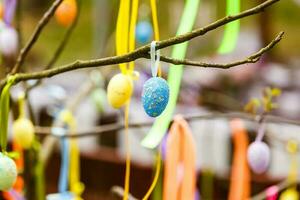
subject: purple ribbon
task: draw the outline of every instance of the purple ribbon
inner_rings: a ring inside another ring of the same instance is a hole
[[[6,25],[11,26],[12,24],[12,23],[15,13],[17,2],[17,0],[4,0],[4,21]]]

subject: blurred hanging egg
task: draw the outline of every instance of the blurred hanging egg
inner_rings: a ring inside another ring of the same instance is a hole
[[[6,191],[12,188],[12,187],[16,180],[17,176],[17,170],[15,162],[10,158],[2,153],[0,153],[0,191]]]
[[[11,27],[6,26],[0,30],[0,50],[3,55],[7,56],[11,56],[15,54],[16,54],[18,47],[18,37],[17,33],[15,29]]]
[[[75,18],[77,14],[77,8],[76,1],[74,0],[64,0],[57,9],[55,13],[55,16],[59,24],[63,25],[64,26],[68,26],[72,24],[75,19]]]
[[[136,38],[139,43],[144,44],[150,41],[152,37],[153,33],[152,27],[150,23],[147,21],[142,21],[138,23],[136,27]]]
[[[21,145],[23,148],[27,149],[32,146],[31,145],[34,139],[34,127],[31,121],[25,118],[18,118],[13,124],[13,134],[15,139],[17,143]]]
[[[159,77],[153,77],[146,81],[143,87],[142,96],[142,103],[145,111],[148,115],[152,117],[156,117],[160,115],[165,109],[168,103],[169,97],[169,87],[167,81]]]
[[[292,188],[290,189],[288,189],[283,192],[280,197],[279,200],[297,200],[299,199],[299,195],[297,191],[298,190],[296,190]]]
[[[259,174],[265,172],[267,169],[269,165],[270,157],[270,150],[266,143],[265,143],[261,141],[255,141],[249,146],[247,154],[248,158],[248,162],[251,168],[254,172]]]
[[[112,78],[109,83],[107,89],[107,93],[108,101],[112,107],[116,108],[120,108],[121,107],[128,101],[131,96],[133,89],[133,85],[131,77],[127,75],[119,73],[113,77]]]
[[[0,3],[0,16],[1,20],[3,18],[4,10],[3,5],[4,4]]]

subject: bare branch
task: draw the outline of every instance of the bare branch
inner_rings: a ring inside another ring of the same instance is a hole
[[[54,14],[57,8],[61,3],[64,0],[55,0],[51,6],[48,10],[43,16],[36,27],[31,37],[24,47],[21,49],[20,54],[19,54],[15,65],[11,73],[13,74],[17,73],[24,62],[26,57],[33,46],[35,42],[36,42],[45,26],[47,25],[50,19]]]
[[[265,53],[271,49],[282,39],[284,32],[280,32],[274,40],[270,42],[267,46],[261,49],[257,52],[251,55],[243,60],[241,60],[229,63],[222,64],[212,63],[208,63],[193,61],[187,59],[181,60],[165,56],[161,56],[161,61],[168,62],[166,63],[171,63],[175,65],[185,65],[201,67],[217,68],[226,69],[236,66],[249,63],[254,63],[258,61],[264,53]],[[149,58],[149,55],[147,55],[146,58]]]
[[[233,112],[231,113],[218,113],[202,114],[186,115],[185,114],[184,119],[188,121],[203,120],[209,120],[218,118],[231,119],[236,118],[240,118],[246,120],[259,122],[261,116],[259,115],[255,116],[245,113]],[[113,131],[123,130],[125,128],[124,124],[118,123],[115,123],[111,124],[103,125],[92,128],[92,130],[87,131],[79,132],[76,134],[65,135],[62,137],[77,137],[75,138],[94,136],[104,134]],[[296,125],[300,125],[300,121],[288,120],[288,119],[270,115],[267,115],[264,117],[265,121],[263,122],[276,123],[284,123]],[[36,126],[35,129],[36,134],[45,136],[46,135],[51,135],[51,127],[42,127]],[[148,122],[130,123],[129,126],[131,128],[135,128],[150,127],[153,125],[153,121],[146,121]]]
[[[68,29],[65,34],[54,54],[44,69],[45,70],[52,68],[53,66],[57,61],[64,50],[69,41],[70,38],[78,22],[79,17],[81,13],[81,10],[82,0],[77,0],[78,4],[78,12],[72,24],[68,28]],[[26,94],[32,89],[39,85],[42,81],[41,79],[34,84],[26,88]]]
[[[21,73],[16,75],[16,79],[15,83],[22,81],[34,79],[39,79],[51,77],[55,75],[74,70],[79,69],[95,67],[111,65],[130,62],[140,58],[143,58],[148,56],[150,50],[150,46],[149,44],[139,48],[132,52],[123,55],[83,61],[79,60],[69,64],[52,69],[31,73]],[[203,28],[197,29],[191,32],[164,40],[157,42],[157,48],[160,49],[188,41],[196,37],[203,35],[208,32],[213,30],[235,20],[236,20],[262,12],[266,8],[279,1],[280,0],[269,0],[255,7],[240,13],[236,15],[230,16],[225,17]],[[277,39],[270,43],[271,47],[269,45],[261,50],[255,54],[249,57],[253,61],[257,60],[265,51],[269,49],[277,43]],[[5,84],[7,79],[5,79],[0,82],[0,89]],[[282,32],[279,36],[279,40],[282,35]],[[234,63],[236,67],[237,63]]]

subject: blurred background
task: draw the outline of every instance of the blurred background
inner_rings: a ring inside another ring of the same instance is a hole
[[[279,108],[271,113],[292,120],[300,120],[300,71],[299,67],[300,61],[300,25],[300,0],[282,0],[262,13],[242,20],[237,46],[233,52],[227,55],[218,55],[217,51],[223,36],[224,29],[220,28],[203,36],[192,40],[189,45],[186,57],[191,60],[224,63],[246,57],[266,45],[281,31],[285,32],[284,39],[273,49],[262,57],[258,63],[239,66],[226,70],[185,66],[176,113],[187,115],[203,115],[215,112],[242,112],[244,106],[251,97],[260,97],[263,89],[267,86],[281,88],[282,94],[278,99]],[[90,132],[95,126],[123,122],[123,110],[115,110],[107,103],[105,93],[107,84],[111,77],[119,72],[118,66],[107,66],[94,69],[79,70],[59,75],[44,81],[28,93],[28,101],[32,108],[32,114],[36,126],[51,126],[53,119],[53,112],[78,98],[78,94],[84,94],[74,105],[74,111],[78,125],[78,132]],[[197,187],[203,199],[227,199],[229,186],[233,147],[228,118],[216,116],[212,119],[193,120],[190,124],[197,146],[197,168],[198,172]],[[98,136],[84,137],[80,138],[81,164],[82,181],[86,187],[83,197],[88,200],[111,199],[110,188],[115,185],[123,186],[125,167],[124,159],[125,153],[124,131],[115,130]],[[119,1],[115,0],[82,0],[81,14],[70,40],[55,66],[59,66],[78,60],[93,59],[115,55],[115,30]],[[290,159],[285,147],[287,139],[295,139],[300,142],[300,126],[284,123],[268,123],[265,140],[271,148],[271,163],[267,172],[261,175],[251,174],[252,196],[266,188],[285,179],[289,173]],[[145,194],[152,180],[154,157],[153,152],[142,147],[140,142],[148,132],[150,127],[130,129],[130,141],[132,157],[131,193],[139,199]],[[24,71],[29,72],[42,70],[53,54],[67,30],[52,19],[25,61]],[[19,23],[22,45],[27,41],[38,21],[51,4],[50,0],[20,0]],[[158,18],[161,39],[166,39],[175,35],[185,1],[179,0],[157,0]],[[147,59],[140,59],[136,62],[136,70],[140,72],[140,78],[135,83],[135,89],[130,110],[130,122],[148,122],[153,120],[146,115],[142,107],[140,98],[143,84],[151,76],[150,63]],[[226,9],[225,0],[201,0],[195,28],[202,27],[224,16]],[[57,192],[60,158],[59,148],[53,153],[46,167],[46,193]],[[148,0],[140,0],[138,21],[147,21],[151,24],[151,12]],[[245,120],[250,142],[254,140],[258,124]],[[264,0],[241,1],[241,11],[257,5]],[[89,88],[89,82],[95,75],[101,82],[93,88]],[[13,100],[23,88],[20,84],[12,89]],[[168,63],[161,63],[164,78],[168,76]],[[162,55],[170,55],[172,47],[162,50]],[[12,66],[12,61],[3,59],[6,67]],[[5,76],[6,69],[1,67],[1,79]]]

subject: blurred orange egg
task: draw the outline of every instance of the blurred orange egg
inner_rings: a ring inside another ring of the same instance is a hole
[[[77,8],[76,1],[74,0],[64,0],[61,4],[57,9],[55,14],[57,22],[60,24],[64,26],[68,26],[72,24],[75,19],[75,18],[77,14]]]
[[[3,4],[0,4],[0,19],[4,18],[3,17],[4,11]]]

